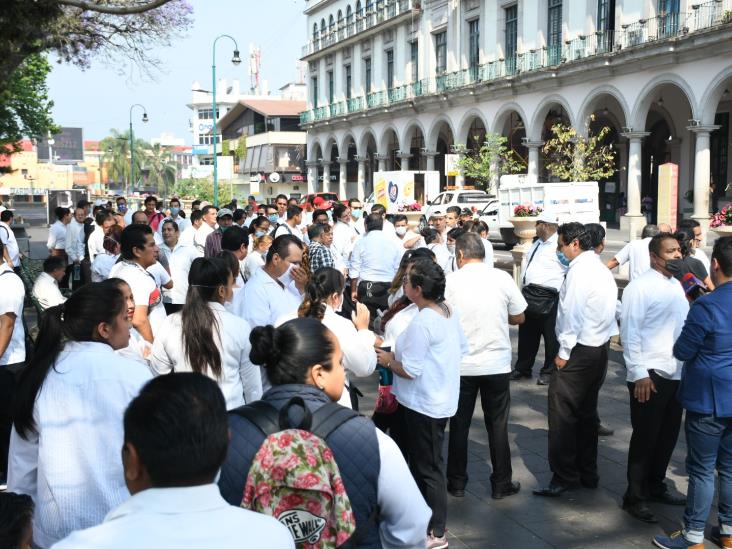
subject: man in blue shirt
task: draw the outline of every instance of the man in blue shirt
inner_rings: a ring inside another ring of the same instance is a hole
[[[714,469],[719,471],[719,489],[718,516],[720,527],[720,546],[732,548],[732,391],[732,323],[729,318],[732,307],[732,237],[722,237],[715,242],[711,263],[711,276],[716,288],[713,292],[700,298],[692,305],[683,329],[674,346],[674,356],[684,364],[678,398],[686,412],[685,432],[688,451],[686,463],[689,479],[683,530],[669,536],[656,536],[653,544],[663,549],[703,549],[705,526],[714,495]]]

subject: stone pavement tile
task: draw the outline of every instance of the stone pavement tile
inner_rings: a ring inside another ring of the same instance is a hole
[[[460,533],[456,535],[451,535],[449,541],[451,547],[453,547],[453,539],[458,543],[454,547],[467,547],[475,549],[491,548],[510,549],[548,549],[553,547],[528,530],[517,524],[504,524],[503,528],[494,528],[479,532]]]

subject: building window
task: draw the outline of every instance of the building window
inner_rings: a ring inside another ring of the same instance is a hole
[[[345,65],[344,69],[345,77],[345,90],[346,100],[350,100],[352,96],[352,81],[351,64]]]
[[[393,50],[387,50],[386,53],[387,82],[387,89],[392,89],[394,86],[394,55]]]
[[[412,82],[417,82],[419,78],[419,54],[418,41],[414,40],[416,41],[410,42],[410,54],[411,70]]]
[[[469,22],[469,67],[471,70],[471,74],[476,73],[480,63],[480,40],[479,19],[476,19]]]
[[[317,23],[314,23],[313,28],[313,33],[312,35],[313,41],[317,41],[319,33],[318,32],[318,27]]]
[[[562,0],[549,0],[548,5],[548,56],[550,65],[554,65],[559,63],[561,59],[562,39]]]
[[[199,134],[198,143],[200,145],[209,145],[213,143],[213,135],[209,133],[205,134]]]
[[[612,50],[615,25],[615,0],[598,0],[597,20],[598,40],[598,51],[605,52]]]
[[[435,35],[436,74],[444,74],[447,70],[447,35],[446,30]]]
[[[372,85],[372,71],[371,58],[364,58],[364,73],[365,93],[367,94],[371,93]]]
[[[199,109],[198,112],[198,119],[203,120],[209,120],[213,119],[213,109],[211,108],[207,108],[205,109]]]
[[[311,85],[312,91],[312,103],[313,109],[317,109],[318,107],[318,78],[313,76],[311,80],[312,86]]]
[[[328,82],[328,99],[329,104],[333,104],[334,102],[334,78],[333,71],[329,71],[327,72]]]
[[[513,5],[505,8],[505,34],[504,38],[505,44],[505,50],[504,55],[505,57],[507,70],[512,74],[516,66],[517,42],[517,5]]]
[[[659,20],[658,25],[661,36],[665,37],[675,35],[678,29],[680,3],[679,0],[658,0],[658,12]]]

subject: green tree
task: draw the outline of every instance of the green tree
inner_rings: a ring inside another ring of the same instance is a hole
[[[523,158],[515,151],[509,147],[507,138],[498,134],[486,133],[483,143],[478,151],[470,150],[463,146],[457,149],[461,157],[458,161],[458,165],[463,175],[474,179],[478,182],[479,186],[488,192],[495,191],[492,187],[493,182],[502,174],[520,173],[526,169],[526,164]]]
[[[171,189],[170,196],[177,196],[181,198],[186,198],[197,199],[213,203],[213,180],[210,176],[206,178],[183,178],[176,180]],[[219,181],[219,204],[225,204],[231,199],[229,185]]]
[[[615,152],[605,141],[610,130],[607,126],[603,127],[595,135],[589,131],[587,137],[579,135],[575,128],[560,123],[554,125],[551,129],[552,136],[546,142],[542,150],[546,158],[545,168],[553,176],[563,181],[598,181],[612,177],[615,172]]]
[[[111,135],[103,139],[99,145],[104,154],[103,161],[107,167],[108,176],[113,180],[117,182],[125,182],[127,192],[133,187],[135,182],[130,182],[130,138],[129,131],[121,132],[115,129],[110,130]],[[139,178],[140,167],[144,165],[145,159],[150,146],[146,141],[136,138],[134,141],[135,173]]]
[[[37,137],[46,135],[49,131],[53,133],[59,130],[52,122],[51,111],[54,102],[49,100],[46,82],[46,77],[51,68],[46,58],[41,55],[32,55],[14,72],[5,88],[0,88],[0,154],[12,154],[20,150],[20,142],[24,136]],[[0,167],[0,173],[8,173],[9,168]]]
[[[149,171],[148,180],[148,185],[157,189],[157,194],[162,194],[167,197],[168,190],[172,188],[177,174],[177,165],[173,160],[170,151],[158,143],[152,146],[144,157],[141,165]]]

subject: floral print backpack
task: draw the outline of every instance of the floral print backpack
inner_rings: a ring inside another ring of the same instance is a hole
[[[253,459],[246,482],[241,507],[272,516],[288,528],[298,549],[346,548],[357,544],[355,517],[334,456],[326,442],[328,435],[359,414],[335,403],[326,404],[311,414],[300,397],[294,397],[279,411],[265,401],[258,401],[232,411],[253,423],[266,437]],[[293,404],[305,409],[304,419],[296,429],[288,425],[288,411]]]

